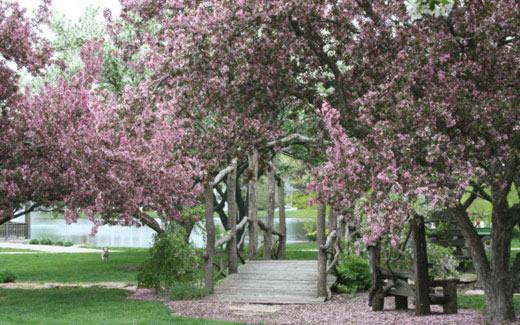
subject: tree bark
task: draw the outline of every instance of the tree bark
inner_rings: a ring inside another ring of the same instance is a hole
[[[206,242],[205,266],[204,271],[204,277],[205,287],[209,293],[213,293],[214,289],[213,272],[213,261],[215,253],[215,231],[213,215],[213,187],[211,183],[206,185],[205,190],[204,196],[205,200],[205,212],[206,234],[207,235]]]
[[[425,233],[424,220],[422,216],[415,216],[412,222],[414,245],[414,260],[415,282],[415,315],[426,315],[430,314],[429,287],[428,262],[427,259],[427,251]]]
[[[278,187],[279,209],[279,229],[283,236],[284,237],[280,238],[278,252],[278,259],[285,259],[286,252],[287,232],[286,226],[285,203],[285,196],[284,181],[280,180]]]
[[[368,305],[371,306],[373,311],[382,311],[384,307],[384,302],[383,281],[381,272],[379,268],[380,260],[380,246],[379,242],[374,244],[367,247],[369,259],[369,265],[371,280],[371,287],[369,293],[369,300]]]
[[[490,261],[486,256],[485,249],[464,207],[460,206],[449,211],[455,218],[463,234],[473,262],[479,281],[484,288],[486,301],[486,319],[490,322],[510,321],[515,319],[514,307],[512,301],[513,287],[515,275],[519,271],[514,266],[510,267],[510,248],[512,232],[514,224],[512,216],[510,214],[511,211],[503,201],[502,205],[497,201],[493,202],[492,219],[492,238],[491,257]]]
[[[267,186],[268,198],[267,212],[266,225],[268,230],[264,232],[264,259],[270,260],[271,258],[273,242],[272,235],[272,230],[274,217],[275,207],[275,173],[274,168],[275,167],[271,166],[268,172],[268,182]]]
[[[330,205],[329,215],[328,222],[328,228],[331,233],[334,229],[337,229],[337,217],[333,205]]]
[[[237,214],[236,191],[237,162],[238,160],[234,159],[232,165],[233,169],[227,176],[228,217],[228,221],[229,229],[231,233],[231,239],[227,245],[228,259],[229,274],[237,273],[238,269],[237,262],[237,237],[236,230]]]
[[[327,292],[327,256],[325,246],[325,241],[326,239],[325,234],[326,212],[326,205],[320,202],[318,206],[317,213],[317,233],[318,255],[318,285],[317,292],[319,297],[326,297],[328,293]]]
[[[514,216],[510,215],[505,194],[503,198],[494,196],[499,191],[493,190],[492,228],[491,239],[491,275],[488,280],[488,284],[486,289],[486,317],[490,322],[507,321],[515,320],[515,313],[512,299],[513,295],[514,274],[512,274],[510,267],[510,256],[512,233],[514,225]]]
[[[249,254],[251,259],[256,259],[257,255],[257,215],[256,192],[256,184],[258,176],[258,153],[255,149],[252,154],[250,154],[248,158],[249,162],[249,168],[250,176],[249,174],[248,193],[248,213],[250,221],[249,226]]]

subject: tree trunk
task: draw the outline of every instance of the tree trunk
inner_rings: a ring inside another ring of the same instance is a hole
[[[511,271],[510,266],[510,256],[512,233],[514,225],[514,216],[510,216],[508,212],[507,202],[494,197],[492,213],[491,254],[491,275],[486,286],[486,317],[489,322],[508,321],[515,320],[515,315],[512,298],[513,298],[513,290],[514,276]],[[494,190],[494,193],[499,192]]]
[[[371,281],[371,287],[369,293],[369,300],[368,305],[371,306],[373,311],[382,311],[384,308],[384,302],[383,281],[381,272],[379,268],[380,260],[380,246],[379,242],[374,244],[367,247],[369,259],[369,265]]]
[[[264,259],[270,260],[271,258],[273,242],[272,237],[273,222],[274,218],[275,206],[275,173],[274,168],[275,167],[271,166],[268,172],[268,182],[267,186],[268,198],[267,212],[266,225],[268,229],[264,233]]]
[[[206,233],[207,237],[206,242],[205,266],[204,273],[204,278],[205,286],[209,293],[213,293],[214,289],[213,272],[213,261],[215,253],[215,231],[213,215],[213,187],[210,181],[210,183],[206,185],[205,190],[204,196],[205,200],[205,213]]]
[[[238,160],[234,159],[232,165],[233,163],[233,171],[229,173],[227,177],[228,217],[228,222],[231,235],[231,240],[227,243],[228,260],[229,274],[237,273],[238,269],[237,264],[237,237],[236,230],[237,214],[236,191],[237,162]]]
[[[278,187],[279,209],[279,229],[283,236],[280,240],[279,244],[278,253],[278,259],[285,259],[286,251],[287,233],[286,226],[285,203],[285,196],[284,181],[281,179]]]
[[[325,247],[324,249],[326,239],[325,234],[326,212],[326,208],[325,204],[319,203],[317,211],[317,233],[318,255],[318,297],[327,297],[327,257]]]
[[[414,260],[415,282],[415,315],[426,315],[430,314],[429,287],[428,262],[427,259],[427,251],[425,233],[424,220],[422,216],[415,216],[412,222],[414,245]]]
[[[257,255],[257,215],[256,192],[256,184],[258,176],[258,153],[255,149],[252,154],[250,154],[248,158],[249,162],[249,171],[250,171],[248,187],[248,214],[251,222],[249,224],[249,254],[251,259],[256,259]]]

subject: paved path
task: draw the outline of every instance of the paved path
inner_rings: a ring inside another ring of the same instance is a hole
[[[265,303],[266,304],[309,304],[324,303],[324,297],[317,297],[317,261],[284,260],[282,261],[274,260],[272,261],[249,261],[244,265],[239,266],[238,273],[230,275],[218,283],[213,294],[204,299],[210,301],[227,302]],[[330,286],[335,280],[334,276],[328,276]]]
[[[0,248],[4,248],[19,249],[36,251],[40,252],[55,253],[99,253],[102,251],[99,249],[85,248],[74,246],[66,247],[62,246],[40,245],[35,245],[14,243],[4,242],[0,242]],[[33,253],[31,252],[15,252],[19,254],[22,253]],[[12,252],[3,252],[6,253],[14,253]],[[110,251],[113,252],[113,250]]]

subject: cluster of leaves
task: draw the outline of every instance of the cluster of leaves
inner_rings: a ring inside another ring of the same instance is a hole
[[[341,292],[354,294],[361,290],[367,290],[370,286],[370,275],[368,262],[366,256],[360,256],[352,254],[341,254],[341,255],[336,268],[338,279],[336,287]]]
[[[458,269],[462,262],[455,256],[455,248],[427,242],[427,253],[429,268],[429,275],[435,278],[441,279],[456,278],[460,275]],[[413,251],[411,246],[409,244],[403,251],[399,252],[389,245],[386,245],[383,249],[384,251],[385,261],[390,261],[390,266],[394,271],[409,272],[413,269]]]
[[[31,239],[29,242],[29,244],[34,245],[52,245],[69,247],[74,245],[73,242],[69,241],[64,241],[60,240],[56,241],[52,241],[52,240],[47,238],[44,238],[40,239]]]
[[[143,264],[138,275],[138,285],[144,287],[153,288],[157,290],[174,288],[178,283],[191,284],[196,283],[199,278],[199,268],[201,264],[201,257],[186,239],[186,234],[185,230],[177,225],[171,225],[165,233],[157,234],[154,239],[154,243],[150,251],[151,258]]]
[[[6,283],[15,282],[16,277],[14,273],[8,270],[0,270],[0,283]]]

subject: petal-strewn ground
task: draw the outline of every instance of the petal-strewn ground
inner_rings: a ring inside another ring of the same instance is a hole
[[[373,312],[367,305],[367,294],[359,294],[353,297],[346,295],[335,295],[332,300],[323,304],[309,305],[268,305],[233,303],[223,303],[204,301],[174,301],[167,303],[176,315],[183,316],[219,320],[235,321],[250,324],[361,324],[425,324],[429,325],[442,324],[484,324],[484,318],[482,314],[475,310],[460,309],[458,314],[452,315],[441,314],[442,309],[437,306],[432,306],[433,314],[429,316],[418,317],[413,315],[413,310],[407,311],[395,311],[392,299],[386,299],[385,304],[386,311],[382,312]],[[153,294],[138,290],[133,299],[154,299]]]

